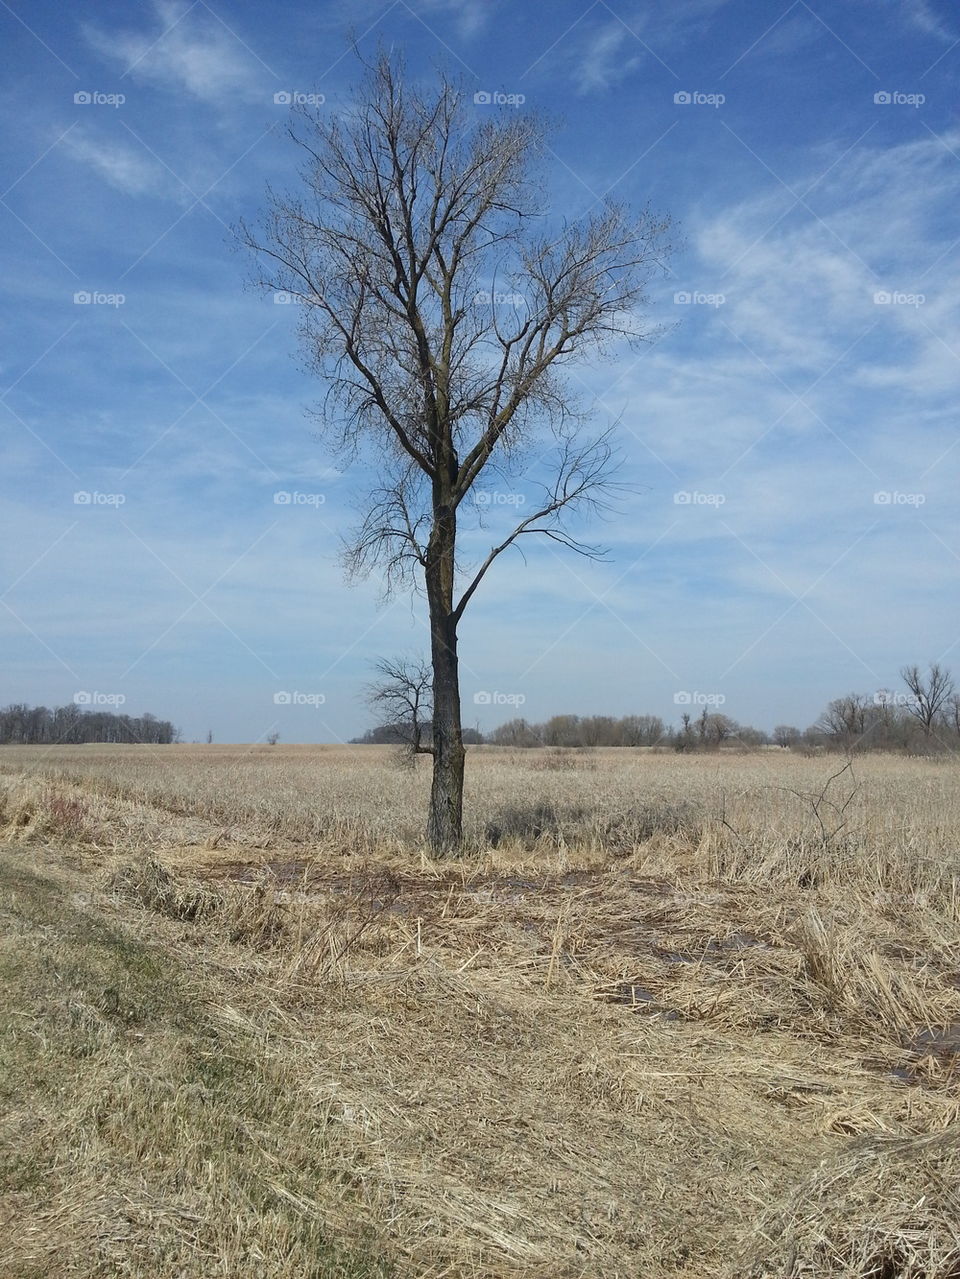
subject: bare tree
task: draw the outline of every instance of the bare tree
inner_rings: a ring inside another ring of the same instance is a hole
[[[798,745],[802,735],[799,729],[791,725],[781,725],[776,725],[773,731],[773,740],[776,745],[785,748],[790,748]]]
[[[515,718],[500,726],[494,730],[488,739],[492,745],[520,747],[528,748],[542,746],[543,742],[539,726],[531,725],[523,718]]]
[[[868,730],[869,704],[865,696],[854,692],[845,696],[831,701],[816,725],[817,729],[833,740],[834,743],[848,749],[859,746]]]
[[[682,726],[676,737],[674,744],[675,750],[679,752],[690,751],[695,747],[695,738],[690,713],[684,712],[681,716],[681,720]]]
[[[925,678],[917,664],[906,666],[901,670],[901,676],[912,695],[912,700],[907,703],[907,709],[922,725],[925,736],[929,737],[937,720],[954,690],[954,683],[949,670],[936,663],[932,663]]]
[[[387,588],[415,583],[424,591],[430,616],[434,767],[427,840],[436,852],[454,851],[461,843],[464,764],[458,666],[458,626],[469,601],[498,555],[536,534],[588,556],[599,550],[574,536],[566,516],[603,509],[610,495],[615,462],[608,433],[587,437],[576,400],[560,375],[562,366],[621,340],[640,342],[654,335],[642,317],[647,283],[664,266],[668,220],[645,212],[636,217],[611,202],[576,222],[556,228],[543,218],[543,186],[534,164],[543,150],[543,126],[520,113],[485,113],[479,124],[467,91],[443,75],[434,91],[422,92],[406,82],[402,62],[382,54],[367,72],[349,110],[335,118],[304,108],[289,131],[304,153],[302,197],[273,195],[260,228],[240,227],[240,238],[260,261],[257,284],[299,301],[300,334],[309,367],[329,385],[322,420],[348,455],[369,446],[377,476],[346,560],[353,573],[384,571]],[[553,433],[552,476],[526,515],[472,568],[457,561],[458,530],[470,512],[465,500],[483,473],[518,466],[541,428]]]
[[[953,693],[948,700],[946,708],[946,712],[948,720],[955,734],[960,736],[960,695]]]
[[[659,716],[649,715],[629,715],[622,718],[620,722],[620,740],[624,746],[653,746],[663,739],[665,731],[664,721]]]
[[[382,659],[375,665],[380,678],[368,688],[367,703],[379,713],[383,726],[388,727],[403,746],[409,758],[422,754],[433,755],[432,734],[432,673],[429,664],[420,660]]]
[[[713,713],[708,716],[706,724],[707,740],[718,747],[731,738],[736,736],[739,730],[739,724],[729,716],[722,713]]]

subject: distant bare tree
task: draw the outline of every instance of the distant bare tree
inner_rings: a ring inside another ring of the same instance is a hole
[[[535,726],[529,724],[522,717],[511,720],[495,729],[488,739],[493,745],[523,747],[536,747],[542,745],[543,741]]]
[[[712,713],[707,718],[707,740],[717,746],[721,746],[724,742],[736,736],[739,730],[739,724],[728,715],[721,713]]]
[[[794,747],[799,743],[802,735],[799,729],[790,725],[776,725],[773,731],[773,740],[775,744],[781,747]]]
[[[582,745],[580,716],[565,714],[551,717],[544,726],[543,744],[552,747],[576,747]]]
[[[645,212],[636,218],[611,201],[581,219],[552,228],[544,219],[543,183],[534,163],[544,152],[542,129],[534,117],[516,112],[475,114],[470,93],[442,75],[436,90],[422,91],[406,83],[402,63],[381,54],[348,108],[336,114],[302,109],[290,134],[303,150],[303,198],[275,196],[259,230],[241,226],[240,239],[262,263],[257,284],[295,299],[307,362],[329,385],[328,401],[339,410],[322,418],[348,456],[367,444],[377,474],[347,560],[352,572],[385,571],[387,587],[414,582],[425,592],[429,614],[434,711],[429,843],[436,853],[454,852],[461,844],[464,767],[458,660],[458,627],[469,602],[497,556],[536,535],[588,556],[599,551],[570,532],[569,513],[602,510],[612,490],[615,462],[608,433],[586,436],[576,399],[560,376],[561,366],[604,350],[615,340],[642,342],[653,335],[642,317],[647,282],[663,268],[668,221]],[[456,553],[466,500],[482,474],[521,462],[522,450],[543,428],[554,436],[552,476],[525,516],[474,567],[461,567]]]
[[[695,745],[695,737],[690,715],[687,711],[681,714],[681,728],[677,735],[674,744],[675,751],[682,752],[692,750]]]
[[[696,722],[696,730],[699,748],[704,749],[721,746],[723,742],[735,736],[739,730],[739,726],[735,720],[725,714],[717,712],[709,712],[705,706]],[[684,731],[686,731],[688,717],[684,717]]]
[[[901,675],[914,699],[907,703],[907,710],[921,723],[925,735],[929,737],[937,720],[954,690],[954,683],[949,670],[933,662],[929,667],[927,675],[923,676],[918,665],[905,666],[901,671]]]
[[[867,731],[869,704],[864,695],[853,693],[831,701],[815,727],[839,745],[849,749],[859,744]]]
[[[620,731],[622,745],[628,746],[651,746],[656,744],[664,738],[665,728],[662,718],[654,715],[627,715],[620,722],[621,726]]]
[[[367,702],[379,715],[383,726],[391,729],[410,758],[419,754],[433,755],[432,734],[432,674],[429,664],[421,660],[383,659],[376,664],[379,679],[368,688]]]

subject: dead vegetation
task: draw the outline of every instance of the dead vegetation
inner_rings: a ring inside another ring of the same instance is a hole
[[[63,1234],[82,1258],[63,1274],[113,1273],[82,1266],[90,1242],[119,1231],[133,1275],[245,1274],[260,1249],[272,1274],[455,1276],[693,1276],[880,1279],[958,1279],[958,1054],[960,1050],[960,805],[953,762],[872,758],[840,773],[823,760],[745,757],[704,761],[596,751],[584,771],[524,766],[535,752],[477,752],[472,771],[477,834],[474,854],[457,862],[432,862],[407,834],[408,810],[385,832],[400,782],[385,751],[189,751],[169,766],[118,750],[111,763],[82,747],[30,770],[31,752],[3,752],[3,865],[38,865],[62,895],[27,949],[68,946],[77,922],[65,903],[83,899],[82,919],[171,966],[194,1011],[177,1034],[224,1035],[250,1068],[215,1094],[216,1122],[226,1135],[195,1163],[189,1131],[171,1123],[159,1131],[146,1211],[143,1166],[102,1145],[104,1123],[118,1141],[126,1112],[142,1117],[158,1087],[192,1098],[182,1055],[156,1057],[156,1034],[124,1043],[122,1098],[112,1025],[145,1003],[115,976],[67,1003],[86,1034],[84,1053],[64,1064],[59,1139],[94,1161],[60,1166],[51,1199],[18,1173],[5,1183],[4,1207],[25,1220],[37,1256]],[[23,1045],[40,1037],[54,1075],[62,1054],[49,1018],[62,1015],[24,984],[20,1010],[8,1013]],[[278,1240],[324,1239],[315,1268],[280,1257]],[[286,760],[289,815],[265,821],[279,773],[273,756]],[[62,796],[83,799],[83,828],[73,837]],[[245,777],[244,806],[231,814],[223,803]],[[310,785],[316,798],[312,840],[305,837]],[[246,1179],[270,1188],[269,1205],[252,1195]],[[233,1219],[246,1222],[241,1254]]]

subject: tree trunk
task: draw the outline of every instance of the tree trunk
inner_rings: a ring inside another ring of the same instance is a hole
[[[456,523],[455,510],[452,504],[443,503],[436,519],[427,558],[426,584],[430,616],[433,681],[433,773],[427,839],[432,852],[442,856],[457,852],[461,846],[465,752],[463,747],[457,647],[457,624],[453,612],[454,558]]]

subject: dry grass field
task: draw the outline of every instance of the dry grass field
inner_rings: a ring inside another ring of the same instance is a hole
[[[0,748],[0,1023],[0,1275],[18,1277],[127,1275],[147,1279],[466,1276],[734,1279],[959,1279],[960,1259],[960,770],[953,759],[799,757],[781,751],[714,755],[473,749],[468,760],[469,848],[457,862],[430,861],[420,838],[429,775],[404,771],[379,747]]]

